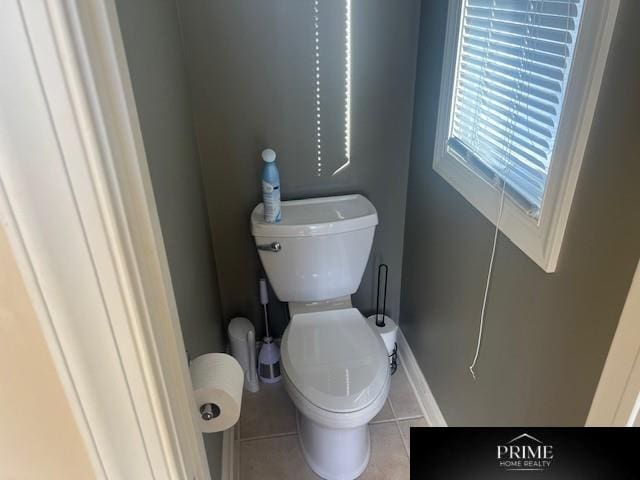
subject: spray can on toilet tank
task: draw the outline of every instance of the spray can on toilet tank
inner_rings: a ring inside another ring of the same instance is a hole
[[[275,162],[276,156],[275,152],[271,149],[266,149],[262,151],[262,157],[264,164],[262,175],[262,185],[264,209],[264,217],[266,222],[271,223],[278,223],[281,219],[281,198],[279,172]]]

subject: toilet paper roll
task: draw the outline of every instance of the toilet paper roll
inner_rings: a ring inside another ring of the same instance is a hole
[[[244,377],[243,369],[237,361],[230,355],[219,353],[210,353],[195,358],[191,364],[190,370],[200,421],[200,430],[204,433],[218,432],[228,429],[238,421],[240,414]],[[206,420],[202,418],[201,409],[208,404],[212,404],[213,418]]]
[[[396,323],[389,317],[385,315],[384,318],[385,327],[378,327],[376,324],[376,315],[372,315],[368,317],[369,324],[376,332],[381,335],[387,349],[389,356],[393,353],[395,347],[397,335],[398,327]]]

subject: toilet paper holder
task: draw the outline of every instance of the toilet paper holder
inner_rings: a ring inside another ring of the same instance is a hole
[[[200,407],[200,412],[202,420],[208,421],[213,419],[219,416],[221,412],[219,406],[213,403],[206,403]]]

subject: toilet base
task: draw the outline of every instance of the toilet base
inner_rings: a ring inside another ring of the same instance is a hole
[[[303,455],[310,468],[318,475],[327,480],[353,480],[362,474],[367,467],[370,457],[370,440],[368,424],[352,428],[339,429],[322,426],[306,417],[296,409],[298,436]]]

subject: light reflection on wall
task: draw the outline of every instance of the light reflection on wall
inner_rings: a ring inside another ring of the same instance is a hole
[[[344,163],[332,173],[332,176],[336,175],[343,171],[350,165],[351,149],[351,0],[345,0],[345,74],[344,97]],[[316,147],[316,175],[321,177],[323,172],[322,151],[321,101],[320,50],[320,27],[319,0],[314,0],[313,12],[314,14],[314,65],[315,93]]]
[[[322,176],[322,147],[321,124],[321,101],[320,78],[320,60],[319,37],[319,0],[314,0],[314,34],[315,50],[314,54],[315,66],[315,100],[316,122],[316,146],[317,168],[317,176]]]
[[[345,0],[345,92],[344,147],[344,161],[343,165],[334,171],[332,175],[336,175],[347,168],[350,164],[351,151],[351,0]]]

